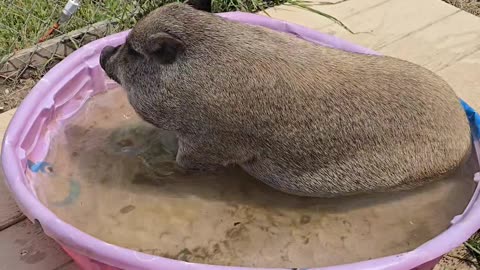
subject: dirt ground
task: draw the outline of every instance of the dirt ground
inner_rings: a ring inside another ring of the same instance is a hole
[[[9,82],[4,80],[0,82],[0,113],[2,113],[19,106],[19,105],[29,92],[35,84],[37,80],[30,78],[28,79],[20,79],[17,83]]]
[[[475,270],[480,269],[478,264],[478,260],[477,260],[472,252],[468,250],[465,246],[461,246],[443,257],[439,263],[435,267],[433,270]]]
[[[61,58],[52,58],[46,65],[42,67],[42,70],[39,70],[28,67],[22,70],[17,71],[6,74],[0,74],[0,114],[7,111],[18,107],[23,100],[28,94],[35,84],[41,79],[44,74],[56,64],[60,62]]]

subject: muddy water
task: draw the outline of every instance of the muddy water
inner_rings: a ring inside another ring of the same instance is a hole
[[[474,189],[473,176],[476,161],[472,159],[454,175],[449,178],[410,192],[356,196],[342,199],[316,199],[295,197],[278,192],[253,179],[238,169],[233,168],[211,175],[187,175],[174,168],[175,146],[174,134],[159,131],[144,123],[133,113],[122,91],[112,90],[94,98],[56,134],[49,154],[46,160],[49,164],[43,173],[28,172],[36,184],[36,190],[40,200],[62,219],[84,231],[109,243],[157,255],[191,262],[256,267],[314,267],[346,263],[395,254],[413,249],[446,229],[454,216],[462,212]]]

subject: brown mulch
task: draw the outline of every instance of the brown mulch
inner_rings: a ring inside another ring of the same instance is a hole
[[[36,80],[31,78],[27,79],[19,79],[17,83],[9,82],[4,80],[0,82],[0,114],[14,108],[18,107],[19,105],[29,92],[35,84]]]
[[[478,270],[478,262],[473,253],[462,245],[449,253],[442,257],[441,261],[435,266],[433,270]]]
[[[18,107],[23,100],[28,94],[33,87],[41,78],[45,73],[62,60],[62,58],[54,57],[45,65],[37,68],[29,67],[21,70],[8,73],[0,74],[0,113],[2,113],[15,108]]]

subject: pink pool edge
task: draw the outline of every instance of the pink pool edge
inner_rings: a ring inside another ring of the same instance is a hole
[[[5,134],[2,152],[2,164],[7,185],[24,214],[32,221],[39,222],[46,234],[58,242],[82,269],[121,270],[179,270],[183,269],[200,270],[210,269],[219,270],[262,269],[241,267],[219,266],[191,263],[150,255],[109,244],[93,237],[64,222],[42,204],[36,197],[25,176],[27,157],[34,160],[41,160],[46,157],[50,143],[48,134],[60,126],[63,120],[67,119],[78,111],[91,96],[116,86],[113,82],[109,81],[99,65],[99,56],[102,48],[108,45],[114,46],[123,43],[129,31],[125,31],[93,42],[77,50],[53,68],[40,80],[17,110]],[[459,246],[480,228],[480,210],[479,189],[478,185],[470,202],[463,213],[453,218],[450,227],[438,236],[409,252],[381,258],[344,265],[316,268],[318,270],[389,270],[432,269],[444,254]],[[253,14],[238,12],[218,14],[226,19],[266,27],[278,31],[290,33],[298,37],[324,46],[328,46],[352,52],[378,55],[376,52],[301,26]],[[479,142],[475,137],[474,143],[478,157]],[[477,183],[480,179],[478,172],[474,179]]]

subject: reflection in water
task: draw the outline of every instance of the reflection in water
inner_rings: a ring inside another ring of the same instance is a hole
[[[308,267],[340,264],[395,254],[413,249],[446,229],[454,216],[462,212],[474,189],[473,174],[476,168],[473,158],[452,177],[409,192],[354,196],[346,198],[332,199],[301,198],[281,193],[253,179],[237,168],[231,168],[209,175],[189,175],[175,168],[176,141],[174,134],[158,130],[141,121],[131,109],[122,91],[113,90],[92,99],[78,115],[73,118],[56,134],[46,161],[52,166],[49,173],[29,173],[36,185],[37,193],[44,204],[65,221],[106,242],[156,255],[193,262],[228,265],[263,267]]]

